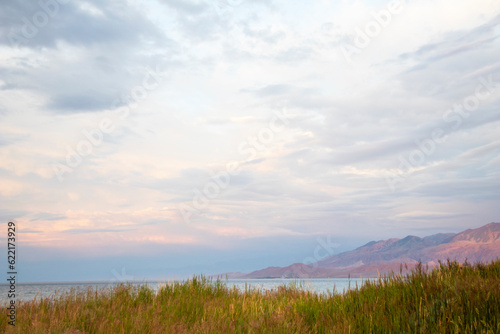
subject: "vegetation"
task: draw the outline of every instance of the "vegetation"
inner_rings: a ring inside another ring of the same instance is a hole
[[[99,291],[90,289],[83,292],[74,291],[62,296],[18,303],[16,327],[8,326],[6,316],[0,316],[0,332],[5,333],[371,333],[500,333],[500,260],[487,264],[461,264],[449,261],[430,271],[420,265],[407,275],[395,274],[367,282],[362,287],[340,294],[333,293],[328,295],[309,292],[299,285],[282,286],[271,291],[248,289],[241,291],[226,286],[223,281],[197,277],[187,281],[168,284],[155,291],[144,286],[139,287],[125,284]]]

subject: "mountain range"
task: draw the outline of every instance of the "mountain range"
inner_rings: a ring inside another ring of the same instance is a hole
[[[411,269],[420,262],[431,267],[438,265],[439,261],[456,260],[462,263],[466,261],[471,263],[491,261],[500,257],[500,223],[491,223],[479,228],[466,230],[459,233],[441,233],[422,238],[415,236],[408,236],[402,239],[393,238],[388,240],[372,241],[354,250],[332,255],[311,264],[296,263],[286,267],[270,267],[248,273],[229,273],[221,275],[230,278],[254,279],[263,278],[314,278],[375,277],[392,272],[407,271]]]

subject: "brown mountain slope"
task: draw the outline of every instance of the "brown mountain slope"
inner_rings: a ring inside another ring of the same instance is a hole
[[[437,265],[438,261],[455,260],[463,262],[467,259],[470,262],[487,262],[500,257],[500,223],[491,223],[476,229],[471,229],[455,234],[438,234],[422,238],[414,236],[408,236],[402,239],[391,239],[379,241],[373,241],[357,249],[328,257],[311,265],[297,263],[287,267],[271,267],[246,274],[240,274],[237,278],[279,278],[283,277],[292,278],[346,277],[350,275],[354,277],[376,277],[380,274],[388,273],[392,271],[398,272],[402,264],[406,264],[409,270],[420,261],[431,266]]]

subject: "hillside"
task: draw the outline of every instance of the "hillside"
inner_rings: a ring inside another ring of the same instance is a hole
[[[393,238],[386,240],[372,241],[354,250],[330,256],[315,263],[308,265],[296,263],[286,267],[270,267],[245,274],[239,273],[233,273],[226,275],[230,278],[316,278],[339,277],[376,277],[380,274],[400,271],[402,263],[404,271],[411,269],[420,261],[424,264],[431,266],[437,265],[439,261],[454,260],[461,262],[489,262],[500,257],[500,223],[491,223],[476,229],[469,229],[456,234],[450,233],[441,233],[422,238],[415,236],[408,236],[402,239]]]

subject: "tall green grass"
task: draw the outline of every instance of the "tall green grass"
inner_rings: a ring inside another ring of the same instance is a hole
[[[307,291],[299,285],[281,286],[270,291],[247,289],[243,291],[227,287],[223,281],[197,277],[187,281],[167,284],[155,291],[146,287],[124,284],[98,291],[92,289],[82,292],[75,291],[56,297],[18,303],[16,328],[9,326],[5,315],[0,317],[0,333],[7,333],[500,333],[500,261],[484,264],[461,264],[449,261],[432,270],[428,270],[420,265],[407,275],[395,274],[366,282],[362,287],[342,293],[318,294]]]

